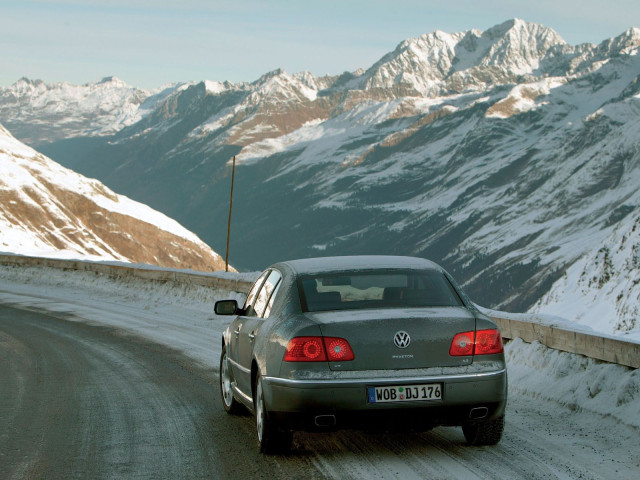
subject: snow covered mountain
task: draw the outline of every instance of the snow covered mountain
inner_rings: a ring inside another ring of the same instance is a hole
[[[35,147],[41,144],[67,138],[110,135],[138,121],[153,109],[158,102],[178,86],[170,86],[149,91],[131,87],[116,77],[106,77],[99,81],[80,86],[72,85],[65,82],[48,85],[38,79],[34,81],[24,78],[7,88],[0,88],[0,116],[2,123],[20,139]]]
[[[556,57],[572,50],[556,32],[541,25],[514,19],[483,32],[474,30],[453,34],[438,31],[405,41],[351,83],[349,87],[361,90],[380,89],[403,95],[437,97],[455,92],[485,89],[492,84],[518,82],[522,76],[534,75],[541,69],[548,71],[554,65]]]
[[[56,163],[15,139],[4,127],[0,126],[0,200],[0,251],[29,255],[62,258],[81,258],[99,260],[113,260],[209,271],[224,268],[224,261],[195,235],[164,215],[146,206],[114,193],[96,180],[86,178]]]
[[[279,259],[330,254],[383,253],[425,256],[444,264],[464,285],[476,302],[486,306],[521,311],[535,304],[572,267],[613,240],[614,229],[637,217],[640,204],[640,56],[640,29],[633,28],[598,45],[568,45],[554,30],[516,18],[483,32],[475,30],[452,34],[436,32],[403,42],[367,70],[317,78],[308,73],[289,74],[278,69],[251,83],[234,84],[205,81],[175,87],[116,133],[102,138],[85,130],[67,135],[67,139],[40,146],[43,152],[60,162],[177,219],[212,245],[225,244],[231,156],[238,155],[231,253],[235,265],[254,270]]]

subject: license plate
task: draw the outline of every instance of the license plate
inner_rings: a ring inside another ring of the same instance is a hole
[[[412,385],[373,387],[368,387],[368,403],[374,403],[396,402],[419,401],[436,401],[442,399],[442,384],[424,384],[422,385]]]

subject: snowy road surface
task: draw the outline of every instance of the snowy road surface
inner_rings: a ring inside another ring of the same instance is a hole
[[[419,478],[504,479],[525,478],[638,479],[640,473],[639,372],[513,341],[507,346],[510,380],[510,394],[505,435],[497,447],[468,448],[459,428],[439,428],[423,434],[370,434],[350,431],[319,435],[298,433],[290,457],[257,455],[252,417],[230,417],[221,410],[216,382],[220,332],[225,322],[210,312],[214,299],[232,295],[195,287],[116,281],[94,274],[0,267],[0,384],[0,478],[304,478]]]
[[[277,464],[270,459],[263,459],[238,429],[233,419],[221,411],[213,371],[194,366],[189,359],[162,346],[121,334],[112,328],[92,326],[58,319],[41,313],[12,309],[0,305],[0,392],[0,479],[46,478],[126,479],[135,478],[164,479],[233,478],[256,478],[256,473],[272,478],[281,474]],[[296,478],[303,478],[296,470],[291,469]]]

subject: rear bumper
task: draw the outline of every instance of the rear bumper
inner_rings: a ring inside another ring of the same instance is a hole
[[[479,420],[488,420],[504,414],[507,397],[507,374],[504,370],[474,374],[421,377],[375,378],[335,380],[298,380],[264,377],[264,393],[269,415],[284,427],[296,429],[357,428],[393,428],[421,430],[440,425],[462,425]],[[441,400],[394,403],[368,403],[367,387],[390,385],[415,385],[441,382],[443,395]]]

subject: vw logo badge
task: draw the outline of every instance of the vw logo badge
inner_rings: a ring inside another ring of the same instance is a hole
[[[394,343],[397,347],[402,349],[407,348],[410,344],[411,340],[410,336],[407,332],[403,331],[400,331],[395,334],[394,339]]]

